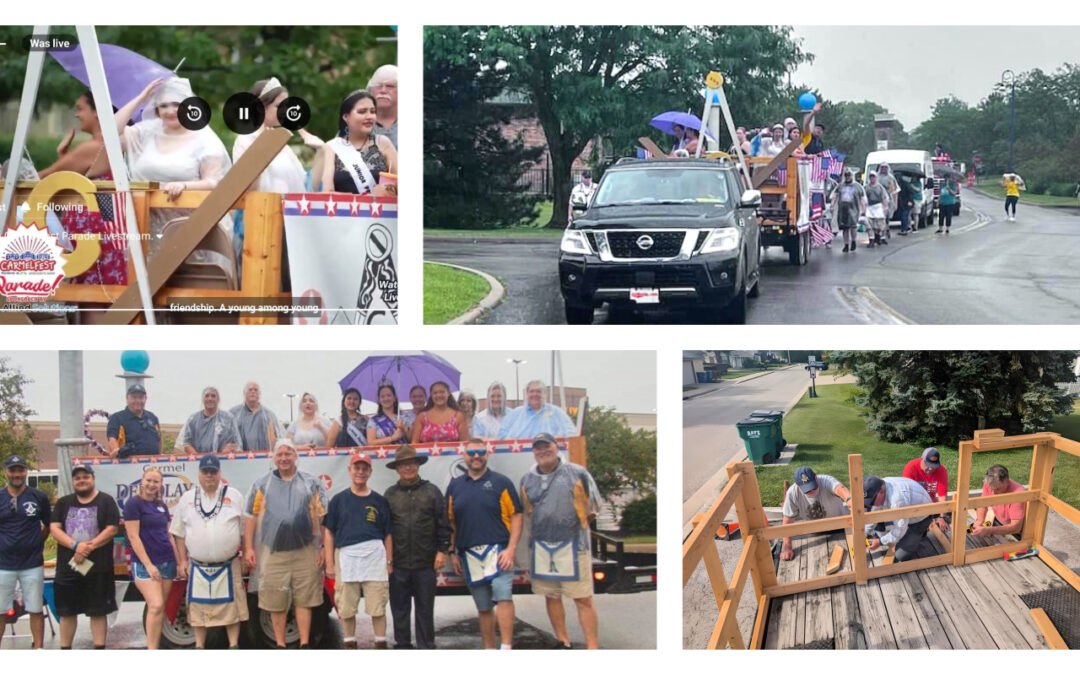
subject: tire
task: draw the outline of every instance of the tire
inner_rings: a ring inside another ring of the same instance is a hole
[[[194,630],[187,622],[186,603],[181,605],[175,620],[171,622],[164,620],[159,648],[164,649],[186,649],[193,648],[196,642]],[[148,611],[144,604],[142,623],[145,631],[146,619]]]
[[[808,264],[812,249],[812,244],[811,235],[809,231],[804,233],[804,240],[803,244],[805,251],[805,263],[803,264]]]
[[[567,302],[565,304],[565,311],[566,323],[570,325],[589,325],[593,323],[594,309],[590,306],[580,306],[571,304]]]
[[[745,281],[738,291],[735,296],[724,309],[722,316],[724,323],[741,325],[746,323],[747,313],[747,295]]]
[[[802,235],[797,235],[795,239],[790,242],[787,248],[789,255],[789,260],[792,265],[800,266],[806,264],[806,259],[805,250],[802,244]]]

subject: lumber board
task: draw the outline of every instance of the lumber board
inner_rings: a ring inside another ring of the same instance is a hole
[[[770,615],[765,639],[766,649],[784,648],[795,644],[795,637],[797,613],[797,599],[795,595],[774,598],[770,604]],[[796,539],[791,543],[796,556],[790,561],[781,560],[777,556],[776,578],[779,585],[799,581],[801,558],[807,554],[804,548],[804,540]],[[775,586],[766,590],[774,590]]]
[[[831,598],[831,590],[827,588],[806,592],[805,597],[804,640],[803,644],[834,638]],[[820,535],[811,540],[809,554],[807,558],[807,577],[812,578],[824,576],[828,558],[829,545],[827,536]]]
[[[830,588],[833,612],[834,645],[836,649],[867,649],[867,643],[857,597],[854,585],[849,583]],[[851,558],[847,553],[847,540],[841,533],[835,533],[829,536],[829,544],[842,546],[843,552],[839,574],[852,574]]]
[[[950,541],[937,525],[932,523],[927,530],[937,541],[942,549],[946,553],[951,553],[952,549],[952,545]]]
[[[891,628],[896,647],[900,649],[927,649],[928,645],[923,635],[922,629],[916,612],[907,593],[905,585],[899,575],[891,575],[869,583],[878,585],[883,601],[884,610]],[[872,577],[875,572],[882,572],[890,563],[885,563],[889,553],[880,549],[868,557],[868,565],[872,565],[867,574]]]
[[[1062,500],[1050,494],[1044,494],[1044,502],[1057,513],[1076,525],[1080,525],[1080,510],[1068,504]]]
[[[1054,447],[1061,451],[1080,457],[1080,442],[1062,437],[1057,437],[1053,439]]]
[[[878,580],[872,580],[855,586],[868,649],[894,649],[899,648],[897,642],[885,603],[885,599]],[[855,535],[855,551],[858,556],[861,542],[866,567],[871,567],[872,557],[865,547],[860,532]],[[857,562],[853,560],[853,566],[858,568]]]
[[[889,545],[887,550],[881,562],[883,566],[891,565],[895,560],[895,545]]]
[[[1024,580],[1035,586],[1034,590],[1047,590],[1053,588],[1059,588],[1068,585],[1067,581],[1060,576],[1042,560],[1042,549],[1040,549],[1040,556],[1008,562],[1008,565],[1015,569]]]
[[[744,477],[745,484],[735,501],[736,512],[741,526],[753,531],[767,526],[767,520],[760,498],[760,492],[753,463],[748,461],[731,463],[726,467],[730,479],[734,479],[734,474],[741,473]],[[777,581],[768,544],[762,539],[753,548],[752,568],[755,597],[760,597],[766,587],[775,585]]]
[[[1031,616],[1026,605],[990,561],[968,565],[972,573],[977,576],[989,592],[989,598],[1001,609],[997,610],[1011,621],[1017,634],[1027,641],[1030,649],[1047,649],[1048,645],[1039,628]]]
[[[805,644],[806,610],[806,592],[794,594],[796,624],[794,632],[794,643],[782,648],[793,648]],[[799,565],[797,579],[803,581],[809,579],[808,572],[809,561],[813,555],[813,542],[811,538],[805,538],[802,543],[801,552],[797,559]]]
[[[759,600],[749,649],[757,650],[762,648],[764,635],[768,619],[770,599],[767,595],[762,595]]]
[[[832,548],[825,574],[830,575],[836,573],[842,568],[845,555],[845,549],[843,545],[836,545]]]
[[[960,523],[966,523],[968,509],[967,504],[968,498],[968,490],[958,488],[954,497],[955,501],[953,515],[952,544],[953,566],[963,566],[966,552],[965,545],[965,535],[966,525],[961,528]],[[963,441],[959,443],[958,455],[957,486],[970,486],[970,480],[973,442]]]
[[[952,628],[960,639],[964,648],[971,649],[996,649],[997,645],[975,610],[964,596],[952,576],[950,567],[942,566],[916,572],[929,599],[943,625],[951,624]]]
[[[1074,572],[1059,559],[1047,550],[1041,547],[1038,557],[1052,570],[1062,579],[1078,591],[1080,591],[1080,576]]]
[[[924,638],[929,649],[944,649],[963,648],[963,643],[947,614],[943,618],[939,616],[917,572],[909,572],[896,577],[901,580],[907,593]]]
[[[812,579],[807,579],[789,583],[778,584],[766,589],[766,594],[773,598],[785,597],[820,589],[833,587],[854,581],[855,577],[853,572],[825,575]]]
[[[1046,613],[1042,608],[1034,608],[1029,611],[1032,618],[1040,630],[1049,648],[1057,650],[1062,649],[1067,650],[1069,648],[1059,633]]]
[[[808,534],[822,534],[831,531],[851,527],[850,516],[837,516],[829,518],[797,522],[785,525],[775,525],[751,531],[754,534],[772,540]]]
[[[996,647],[1000,649],[1029,649],[1029,643],[1017,633],[1013,624],[1004,614],[996,603],[988,597],[990,593],[972,569],[973,565],[946,567],[960,590],[989,633]]]
[[[683,550],[683,567],[684,577],[683,584],[686,585],[709,546],[715,546],[715,534],[720,523],[735,502],[743,485],[743,474],[736,472],[730,479],[702,520],[695,526],[693,531],[684,543]]]

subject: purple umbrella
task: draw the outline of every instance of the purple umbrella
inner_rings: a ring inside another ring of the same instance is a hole
[[[433,382],[441,380],[449,384],[451,391],[457,391],[460,386],[460,372],[450,363],[436,354],[427,351],[391,352],[377,353],[368,357],[339,382],[342,393],[349,388],[357,388],[364,400],[377,401],[378,387],[385,382],[392,383],[400,399],[407,399],[409,390],[416,385],[421,385],[427,390]]]
[[[141,55],[120,46],[108,44],[100,44],[100,50],[111,99],[114,106],[119,109],[138,96],[149,83],[158,78],[166,79],[175,75],[172,71]],[[70,51],[61,51],[53,50],[49,52],[69,74],[88,87],[90,85],[81,45]],[[133,120],[141,120],[142,105],[132,115]]]
[[[685,128],[690,128],[701,131],[702,127],[702,122],[698,117],[690,113],[686,113],[678,111],[668,111],[653,118],[650,122],[651,126],[669,135],[674,135],[674,126],[679,125]],[[712,134],[705,128],[705,134],[712,139]]]

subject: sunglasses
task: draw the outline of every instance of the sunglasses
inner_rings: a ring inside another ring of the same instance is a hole
[[[486,449],[473,449],[469,450],[466,450],[466,454],[471,457],[480,456],[484,456],[488,453]]]

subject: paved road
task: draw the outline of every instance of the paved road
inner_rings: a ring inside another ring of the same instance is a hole
[[[600,620],[600,646],[605,649],[654,649],[656,645],[656,591],[630,594],[605,594],[594,597]],[[446,649],[478,649],[482,647],[479,637],[475,607],[470,596],[443,596],[436,599],[436,639],[438,647]],[[514,595],[517,620],[515,626],[515,647],[521,649],[552,649],[556,644],[547,615],[543,598],[531,595]],[[146,647],[142,626],[143,602],[123,603],[110,628],[108,643],[109,649],[142,649]],[[575,648],[584,648],[584,639],[572,603],[567,601],[568,627]],[[83,617],[73,645],[77,649],[88,649],[92,647],[88,621]],[[373,635],[369,621],[358,620],[358,642],[362,649],[370,645]],[[29,638],[18,637],[12,640],[9,628],[3,640],[3,649],[29,649],[31,645]],[[51,635],[47,625],[45,631],[45,649],[59,649],[59,638]],[[15,625],[17,636],[29,635],[28,619],[24,616]],[[327,648],[336,646],[336,638],[333,644],[322,645]]]
[[[709,394],[683,402],[683,501],[687,500],[712,477],[744,450],[743,441],[739,438],[735,424],[756,409],[784,409],[793,398],[809,386],[808,373],[799,365],[781,370],[772,371],[763,376],[737,383],[725,383]],[[826,373],[821,375],[823,383],[828,381]]]
[[[767,250],[760,297],[750,302],[748,320],[752,324],[878,324],[901,323],[940,324],[1080,324],[1080,248],[1080,210],[1043,208],[1021,203],[1017,223],[1005,222],[1000,201],[964,190],[964,209],[947,237],[929,228],[900,238],[895,227],[888,247],[869,249],[862,246],[854,253],[842,254],[840,247],[815,249],[807,266],[793,267],[778,247]],[[494,244],[433,241],[426,244],[425,257],[475,267],[499,276],[507,285],[508,299],[487,318],[489,323],[563,323],[563,313],[556,275],[557,242]],[[682,314],[659,318],[666,323],[693,323],[694,315]],[[595,322],[607,322],[607,311],[599,311]]]

